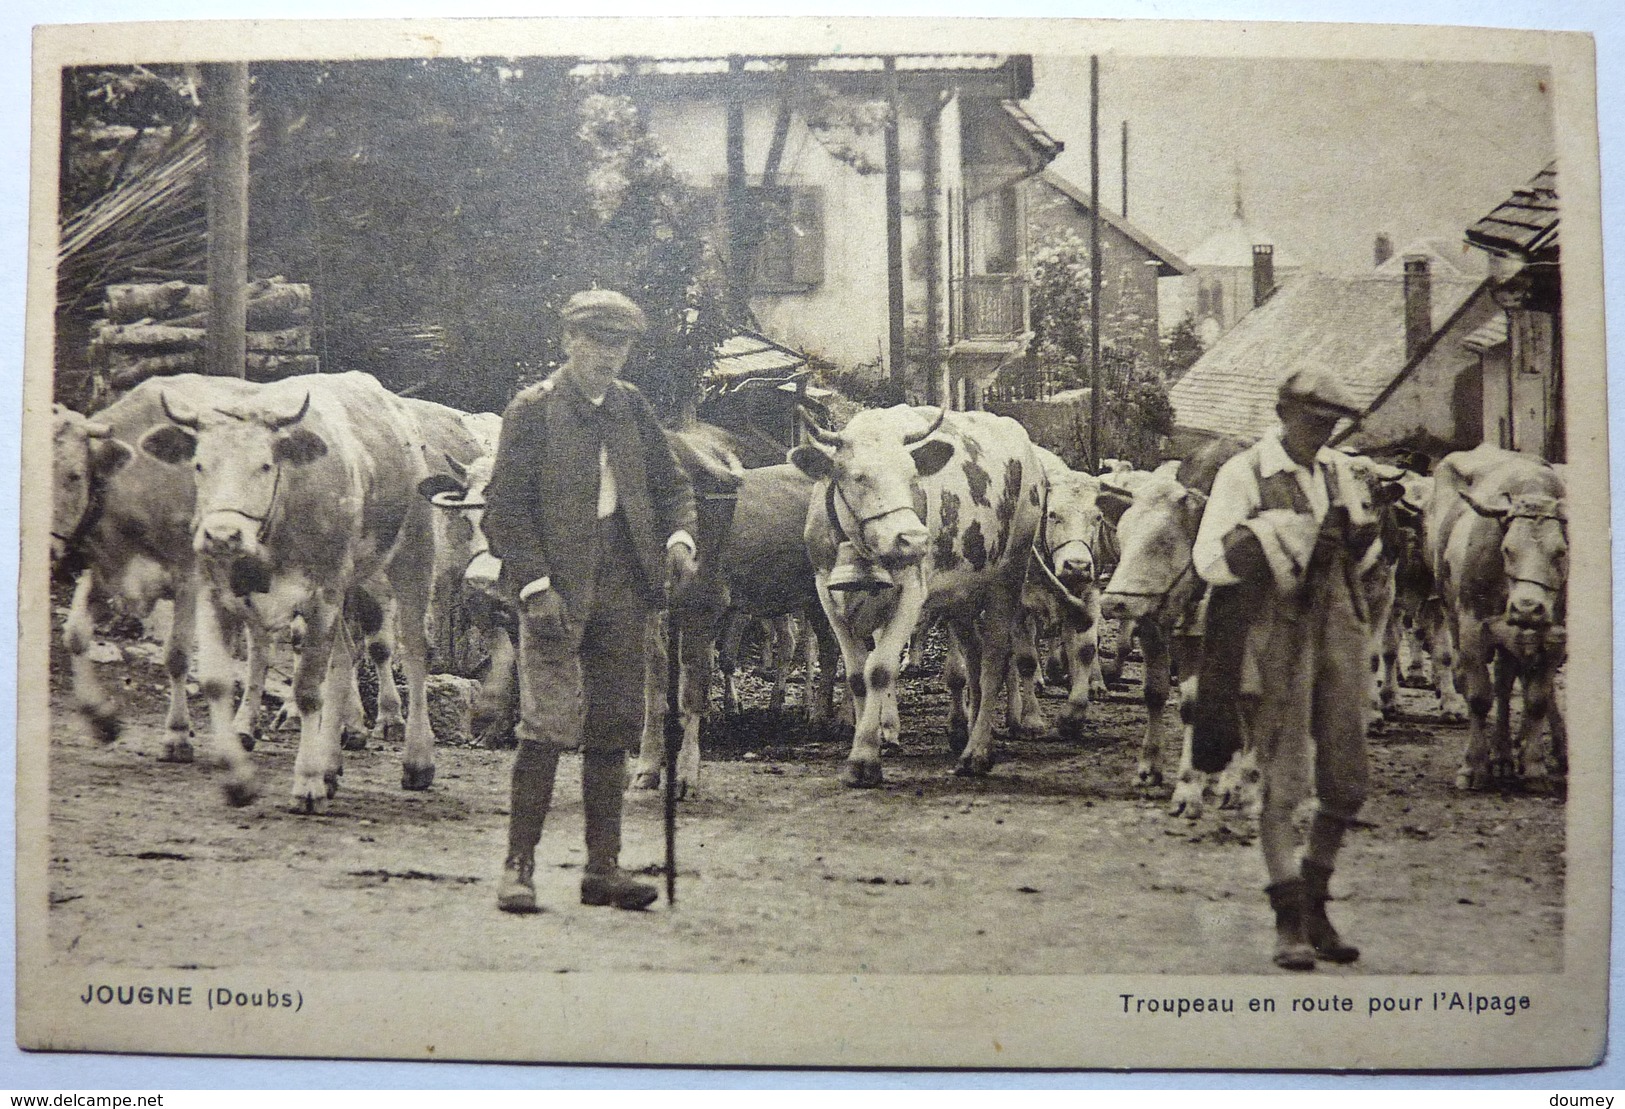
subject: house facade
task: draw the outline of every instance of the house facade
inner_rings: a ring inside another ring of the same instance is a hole
[[[1190,315],[1205,346],[1212,347],[1219,337],[1239,323],[1273,287],[1284,283],[1303,268],[1296,257],[1282,249],[1279,239],[1270,231],[1245,222],[1239,199],[1232,220],[1183,255],[1190,269],[1179,298],[1170,298],[1164,328]],[[1257,286],[1262,267],[1268,267],[1267,285],[1261,291]]]
[[[1033,88],[1030,56],[991,55],[774,56],[585,62],[579,75],[634,97],[681,179],[717,199],[717,253],[728,275],[735,322],[841,371],[871,374],[916,399],[957,404],[1002,365],[1023,355],[1030,339],[1027,280],[1029,271],[1024,180],[1043,169],[1062,148],[1019,104]]]
[[[1159,281],[1163,278],[1188,276],[1193,272],[1189,264],[1123,217],[1102,206],[1100,213],[1102,345],[1133,358],[1141,368],[1159,368],[1162,356],[1159,322]],[[1092,202],[1087,193],[1054,171],[1047,169],[1024,183],[1029,230],[1029,251],[1035,260],[1060,246],[1080,245],[1085,258],[1088,253]]]

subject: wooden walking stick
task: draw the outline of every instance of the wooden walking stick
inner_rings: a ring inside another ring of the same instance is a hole
[[[669,909],[676,907],[676,853],[677,763],[683,737],[683,725],[680,712],[680,695],[682,632],[672,604],[669,599],[666,614],[667,684],[664,726],[664,815],[666,894]]]

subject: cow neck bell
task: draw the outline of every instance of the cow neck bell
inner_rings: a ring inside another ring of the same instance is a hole
[[[828,577],[827,588],[832,592],[844,593],[849,592],[880,593],[896,587],[896,582],[891,573],[878,563],[863,558],[852,541],[848,540],[839,544],[835,564]]]

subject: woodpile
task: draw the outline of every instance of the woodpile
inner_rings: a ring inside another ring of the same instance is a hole
[[[158,284],[116,284],[106,287],[102,318],[92,322],[88,358],[100,395],[118,394],[151,377],[203,371],[209,298],[207,286],[176,280]],[[248,287],[246,377],[253,381],[270,381],[293,375],[320,372],[319,358],[314,354],[310,321],[311,287],[275,277],[251,282]]]

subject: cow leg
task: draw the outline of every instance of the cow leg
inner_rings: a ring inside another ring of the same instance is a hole
[[[472,723],[479,746],[489,750],[514,746],[514,706],[516,702],[516,655],[511,635],[506,629],[498,629],[490,636],[490,656],[486,676],[481,685],[472,710]]]
[[[94,642],[94,622],[91,610],[91,601],[94,591],[94,574],[87,569],[77,579],[69,613],[63,629],[63,640],[71,660],[75,707],[83,715],[97,739],[109,744],[118,738],[121,726],[112,703],[101,687],[94,664],[87,655]]]
[[[1519,746],[1527,766],[1541,765],[1545,775],[1553,779],[1564,777],[1567,771],[1566,724],[1556,698],[1555,683],[1555,664],[1543,659],[1536,663],[1533,673],[1526,677],[1523,720],[1520,729]],[[1550,726],[1550,742],[1545,760],[1537,760],[1532,747],[1539,740],[1542,721]]]
[[[235,715],[233,726],[238,739],[246,750],[253,751],[260,735],[259,711],[270,661],[271,639],[269,631],[257,620],[248,620],[244,629],[246,644],[246,665],[242,696]],[[181,608],[177,593],[176,610],[178,616]]]
[[[315,814],[325,812],[329,798],[336,792],[340,770],[339,713],[322,711],[329,702],[336,708],[342,696],[343,665],[335,665],[334,653],[341,617],[341,599],[325,590],[313,595],[305,614],[305,628],[293,681],[294,697],[300,713],[300,738],[295,760],[291,804],[294,811]]]
[[[1009,666],[1011,651],[1011,623],[1014,615],[1008,594],[995,593],[975,623],[974,635],[976,655],[971,671],[974,713],[969,741],[955,768],[955,774],[961,776],[986,776],[994,765],[993,734],[994,704]]]
[[[696,794],[701,765],[700,731],[703,720],[709,707],[711,678],[714,667],[714,635],[721,615],[699,613],[684,621],[679,674],[679,704],[682,726],[682,742],[677,761],[677,796],[682,799]]]
[[[774,675],[774,689],[770,701],[769,712],[775,717],[782,717],[784,708],[790,672],[796,660],[796,639],[792,616],[785,614],[771,620],[771,634],[769,638],[772,660],[772,671]]]
[[[1492,777],[1488,744],[1488,716],[1494,702],[1494,692],[1491,682],[1487,638],[1479,622],[1470,618],[1464,618],[1462,632],[1456,645],[1455,671],[1459,686],[1465,690],[1468,710],[1468,740],[1456,779],[1456,788],[1465,790],[1487,788]]]
[[[1142,788],[1155,788],[1163,784],[1161,760],[1163,717],[1171,686],[1171,678],[1168,633],[1153,617],[1139,622],[1135,630],[1140,639],[1144,680],[1144,701],[1147,713],[1147,721],[1136,772],[1136,784]]]
[[[196,630],[196,611],[197,587],[195,576],[188,570],[176,572],[173,593],[173,614],[164,652],[165,666],[170,685],[169,707],[166,719],[166,736],[162,761],[191,762],[194,754],[191,742],[191,725],[186,685]],[[251,733],[246,747],[252,751],[253,737]],[[263,667],[259,686],[263,689]]]
[[[873,649],[866,651],[835,622],[835,629],[845,658],[856,714],[853,744],[841,778],[843,784],[854,787],[877,787],[882,782],[881,755],[883,743],[896,743],[899,727],[895,683],[909,637],[919,622],[925,599],[923,575],[917,570],[914,577],[899,592],[891,618],[875,633]],[[827,599],[827,590],[819,583],[820,598]],[[826,601],[826,612],[833,607]]]
[[[1058,723],[1058,730],[1063,737],[1075,741],[1081,739],[1092,699],[1105,697],[1105,688],[1100,674],[1099,646],[1098,597],[1092,597],[1090,607],[1093,614],[1086,627],[1063,627],[1062,639],[1066,647],[1071,675],[1067,704]]]
[[[1492,662],[1495,702],[1495,720],[1493,725],[1490,769],[1491,777],[1505,781],[1515,781],[1524,774],[1521,744],[1516,751],[1512,747],[1511,724],[1511,712],[1514,689],[1520,675],[1519,661],[1502,652],[1496,652]],[[1525,688],[1526,699],[1528,694],[1526,681]]]
[[[1467,720],[1467,707],[1456,683],[1458,668],[1450,615],[1439,601],[1429,600],[1423,608],[1423,628],[1427,648],[1432,658],[1434,674],[1434,686],[1441,717],[1445,723],[1461,723]]]
[[[401,665],[407,679],[408,697],[401,789],[421,792],[430,788],[435,776],[434,750],[435,736],[429,718],[426,685],[428,674],[427,608],[431,578],[414,566],[412,579],[404,583],[395,581],[399,607],[391,606],[385,612],[397,621]],[[385,664],[379,675],[380,701],[380,721],[384,711],[383,691],[394,687],[392,668]],[[387,636],[391,620],[386,618],[385,631]]]
[[[1387,720],[1398,716],[1398,677],[1400,642],[1400,626],[1397,616],[1391,613],[1384,622],[1383,629],[1379,700],[1382,714]]]
[[[1038,613],[1024,606],[1019,612],[1013,636],[1009,672],[1006,677],[1007,693],[1007,728],[1012,737],[1029,737],[1041,734],[1046,726],[1034,689],[1038,667]]]
[[[753,624],[753,618],[740,611],[735,611],[728,617],[724,629],[717,642],[717,668],[720,672],[722,691],[722,712],[725,717],[737,716],[739,712],[735,673],[739,665],[745,632]]]
[[[237,807],[250,803],[258,794],[252,765],[235,729],[235,713],[232,702],[236,664],[229,646],[229,636],[242,622],[225,612],[214,598],[210,597],[198,608],[196,616],[198,668],[201,691],[208,704],[212,757],[225,769],[224,792],[229,803]]]
[[[827,724],[834,719],[834,683],[839,647],[836,637],[821,607],[808,606],[805,617],[812,631],[806,667],[808,690],[806,701],[809,724]],[[817,672],[815,680],[812,651],[816,649]]]
[[[666,701],[668,643],[666,633],[667,617],[655,612],[646,622],[644,637],[644,712],[639,754],[630,774],[630,788],[636,790],[654,790],[660,788],[664,764],[664,728]]]
[[[409,730],[410,710],[405,716],[394,672],[394,653],[397,642],[403,646],[402,668],[408,669],[407,656],[411,653],[401,636],[412,623],[410,615],[403,620],[398,602],[392,596],[381,603],[363,607],[365,614],[360,627],[365,638],[368,658],[375,671],[377,682],[377,699],[374,731],[387,743],[399,742]],[[426,664],[427,638],[425,631],[418,636],[425,644],[423,657]],[[358,748],[365,748],[366,738],[364,734],[357,737]]]
[[[324,695],[324,712],[337,714],[340,751],[366,750],[367,744],[364,710],[359,689],[355,661],[357,644],[346,622],[341,620],[337,630],[331,665],[341,670],[334,682],[335,693],[330,696]]]
[[[1214,776],[1194,768],[1193,749],[1202,642],[1199,636],[1181,634],[1168,640],[1169,671],[1178,670],[1180,679],[1173,691],[1177,699],[1177,713],[1181,727],[1180,755],[1170,810],[1170,815],[1182,815],[1194,822],[1204,813],[1207,796],[1214,785]],[[1239,798],[1239,790],[1229,772],[1238,765],[1234,757],[1218,780],[1220,808],[1229,807]]]
[[[1111,623],[1116,633],[1113,638],[1114,648],[1110,651],[1106,651],[1103,644],[1103,636],[1099,656],[1101,663],[1101,676],[1107,688],[1121,684],[1123,670],[1132,642],[1132,626],[1127,620],[1113,620]],[[1101,623],[1097,618],[1097,629]]]

